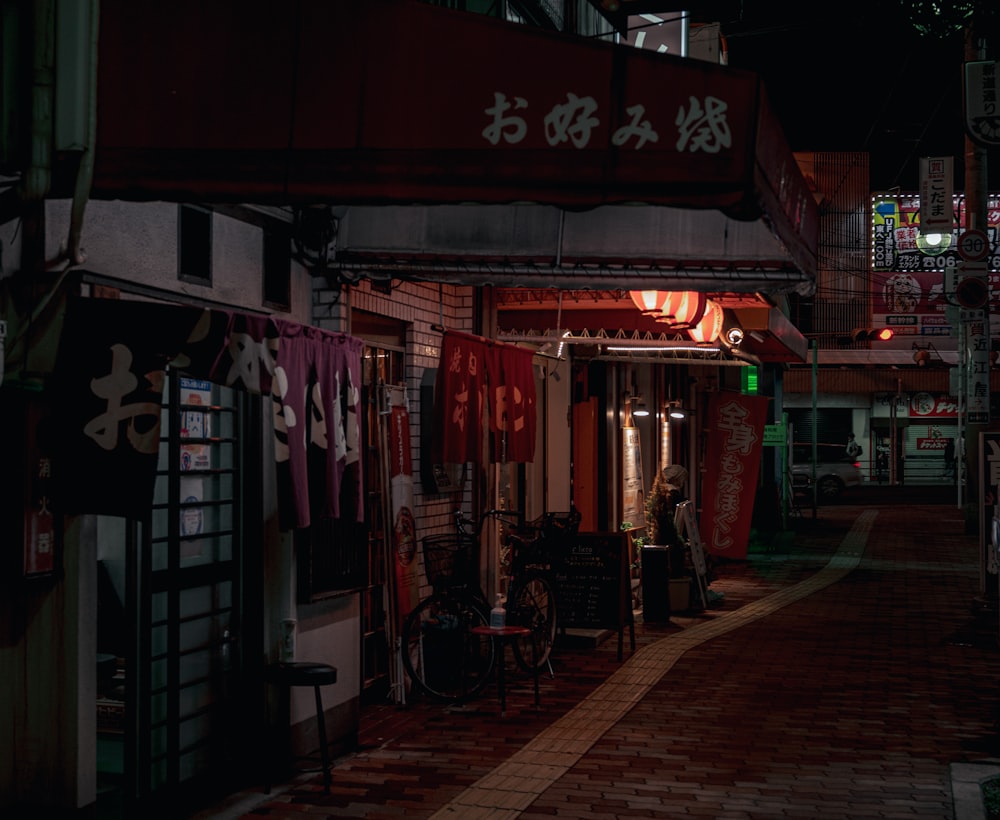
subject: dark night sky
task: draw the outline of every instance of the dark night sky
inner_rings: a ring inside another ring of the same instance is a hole
[[[913,13],[897,0],[875,0],[818,5],[802,3],[793,8],[782,4],[745,0],[736,19],[722,25],[727,34],[729,65],[758,71],[794,150],[870,151],[873,190],[897,187],[912,191],[918,188],[918,161],[921,156],[955,156],[956,191],[964,187],[964,134],[962,122],[962,64],[964,57],[964,36],[960,30],[949,36],[922,37],[912,23]],[[997,26],[991,22],[986,29],[989,59],[1000,57],[1000,38],[993,36]],[[1000,189],[1000,153],[993,151],[990,172],[991,189]]]

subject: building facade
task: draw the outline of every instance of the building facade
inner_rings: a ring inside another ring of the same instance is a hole
[[[189,808],[259,781],[272,729],[295,751],[316,748],[318,731],[310,692],[283,693],[265,684],[264,668],[287,657],[331,664],[338,682],[324,692],[326,735],[350,749],[364,699],[408,696],[392,651],[406,573],[409,601],[427,591],[416,541],[451,528],[456,507],[472,515],[501,504],[533,517],[578,506],[589,530],[615,532],[642,510],[624,475],[644,493],[661,466],[682,464],[695,502],[706,495],[705,461],[715,432],[705,422],[716,395],[744,393],[750,368],[780,408],[784,361],[805,359],[804,339],[787,316],[786,297],[814,285],[816,206],[753,74],[609,45],[417,3],[381,1],[356,7],[316,2],[294,18],[268,2],[163,11],[139,20],[122,1],[74,18],[54,3],[37,19],[11,3],[5,30],[27,33],[23,66],[54,70],[83,64],[94,82],[71,85],[72,71],[18,112],[46,133],[37,155],[4,141],[5,168],[13,171],[2,204],[4,360],[2,395],[12,486],[2,509],[5,555],[0,724],[12,742],[0,748],[0,807],[84,809],[103,799],[126,813],[172,801]],[[462,464],[435,464],[434,450],[444,431],[435,390],[449,333],[531,351],[536,424],[531,460],[488,449]],[[685,332],[640,315],[629,290],[688,291],[717,301],[725,343],[693,345]],[[394,484],[392,437],[396,410],[407,411],[410,488]],[[413,530],[401,571],[394,515],[412,492]],[[454,65],[468,65],[461,88],[444,92],[428,78]],[[484,587],[497,588],[500,558],[491,539],[481,569]],[[655,410],[645,430],[630,413],[641,395]],[[367,84],[342,83],[331,107],[328,78],[365,75]],[[409,72],[388,71],[383,53],[398,53]],[[768,451],[764,471],[777,480],[782,470]],[[229,37],[236,18],[245,21],[245,40]],[[664,96],[663,90],[690,87],[700,94]],[[358,50],[382,36],[383,52]]]

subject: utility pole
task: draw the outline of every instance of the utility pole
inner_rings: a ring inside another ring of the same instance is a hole
[[[965,433],[966,495],[968,500],[965,509],[966,529],[978,536],[980,559],[980,589],[975,604],[985,611],[1000,611],[996,564],[993,554],[992,527],[986,525],[986,505],[991,492],[981,490],[980,434],[987,429],[989,422],[989,404],[987,400],[985,418],[981,412],[975,420],[969,417]],[[966,230],[988,231],[987,214],[988,181],[987,166],[987,151],[970,135],[966,118],[967,112],[963,112],[966,210]],[[985,379],[986,389],[989,396],[990,363],[988,358],[992,337],[990,325],[990,301],[987,295],[983,309],[983,322],[985,333],[985,350],[972,351],[973,336],[972,323],[962,322],[962,339],[965,343],[964,360],[966,380]],[[986,60],[986,43],[981,31],[981,4],[977,3],[965,29],[965,64]],[[977,382],[971,382],[972,386],[966,388],[966,399],[974,395]],[[968,69],[963,65],[963,86]],[[988,264],[983,275],[988,279]],[[995,512],[991,509],[987,511],[991,518]]]
[[[988,185],[986,149],[975,142],[966,130],[964,144],[966,221],[965,229],[987,231],[987,191]],[[986,424],[969,422],[966,427],[966,473],[967,479],[966,496],[969,504],[974,506],[980,501],[978,484],[979,468],[979,434],[986,428]],[[965,28],[965,62],[971,62],[985,59],[986,54],[985,43],[979,33],[975,12]],[[969,357],[968,333],[969,324],[963,323],[962,329],[964,345],[964,356]],[[984,307],[987,328],[989,328],[989,299]],[[966,378],[971,378],[972,374],[968,372],[968,362],[962,362],[966,367]],[[974,516],[979,530],[979,516]]]

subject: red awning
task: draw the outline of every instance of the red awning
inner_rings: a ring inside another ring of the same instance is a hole
[[[693,209],[716,209],[737,220],[763,220],[783,249],[787,265],[815,277],[817,210],[754,74],[704,62],[588,40],[406,0],[368,0],[356,3],[305,0],[292,6],[278,0],[204,2],[192,0],[138,8],[127,0],[102,2],[99,61],[98,127],[93,196],[107,198],[307,204],[499,204],[527,202],[577,210],[631,203]]]

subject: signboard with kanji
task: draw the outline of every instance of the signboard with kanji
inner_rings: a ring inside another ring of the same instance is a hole
[[[763,446],[783,446],[787,444],[787,428],[785,424],[780,423],[774,424],[766,424],[764,427]]]
[[[966,349],[970,352],[966,380],[966,397],[967,421],[971,424],[987,424],[990,418],[990,325],[988,312],[981,310],[963,310],[963,315],[968,314],[970,320],[962,322],[966,330]]]
[[[971,138],[981,145],[988,147],[1000,146],[1000,106],[998,102],[997,79],[998,74],[996,61],[972,61],[965,64],[965,127]]]
[[[872,325],[892,327],[898,339],[910,336],[933,337],[934,344],[939,347],[953,335],[953,319],[949,315],[949,299],[954,302],[954,294],[946,290],[946,282],[981,269],[987,279],[990,310],[1000,310],[1000,198],[995,194],[988,196],[987,223],[983,231],[966,231],[967,218],[965,197],[954,196],[954,211],[957,217],[954,229],[946,234],[931,237],[921,231],[920,213],[921,199],[918,195],[879,194],[875,196],[872,205]]]
[[[929,157],[920,159],[920,223],[924,232],[936,232],[951,234],[954,222],[953,191],[953,180],[954,174],[952,157]]]

